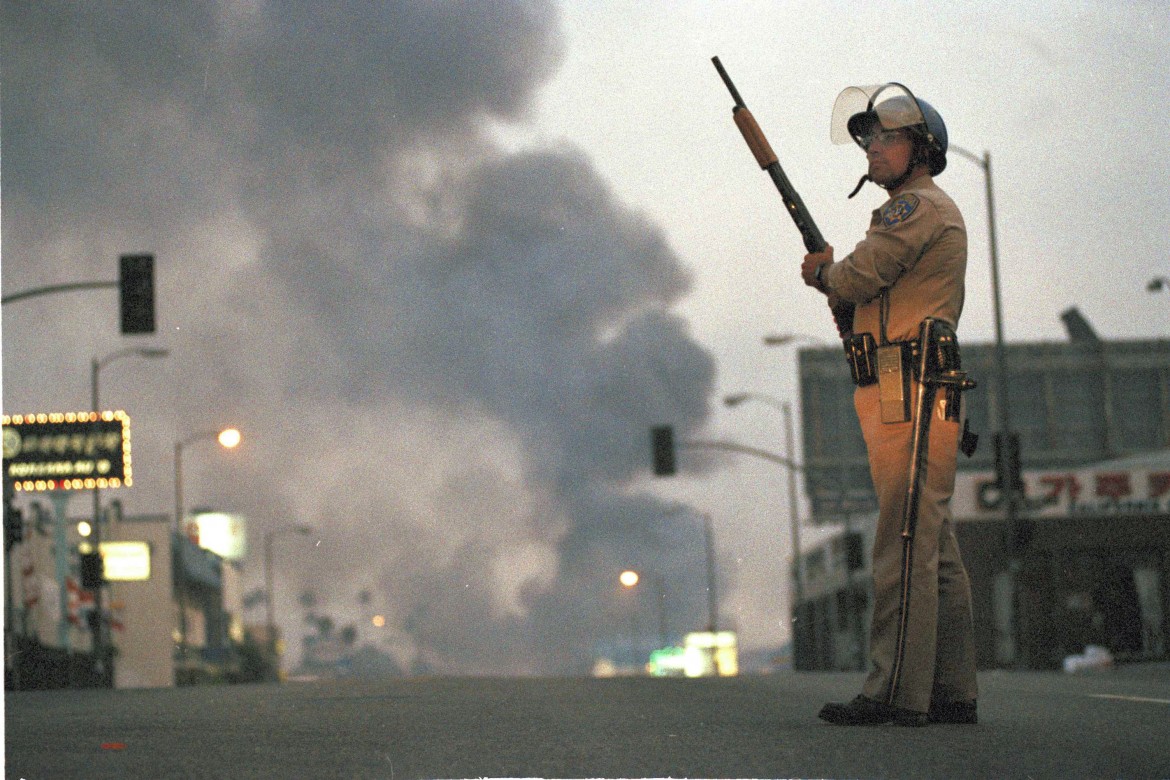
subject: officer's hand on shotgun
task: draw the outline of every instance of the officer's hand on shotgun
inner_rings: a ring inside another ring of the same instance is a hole
[[[821,251],[805,254],[801,269],[801,273],[805,284],[822,292],[828,294],[823,282],[823,274],[833,262],[833,248],[830,244]]]

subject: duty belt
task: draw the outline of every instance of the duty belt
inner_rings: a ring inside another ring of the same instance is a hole
[[[878,381],[878,345],[871,333],[861,333],[850,336],[845,342],[845,351],[850,367],[852,380],[857,386],[862,387],[874,384]],[[890,342],[890,345],[899,347],[907,366],[913,373],[915,380],[920,379],[918,358],[920,343],[919,338],[910,340]]]

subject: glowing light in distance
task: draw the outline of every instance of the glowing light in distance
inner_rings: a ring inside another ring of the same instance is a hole
[[[242,436],[239,430],[234,428],[229,428],[222,431],[218,434],[218,440],[221,445],[227,448],[233,448],[239,445],[242,439]]]
[[[631,588],[635,586],[640,579],[638,573],[632,570],[625,570],[619,576],[619,581],[624,587]]]

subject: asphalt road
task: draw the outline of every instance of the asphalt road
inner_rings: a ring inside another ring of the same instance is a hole
[[[851,699],[861,686],[858,674],[783,674],[722,679],[524,679],[426,678],[126,691],[18,692],[5,694],[5,777],[32,780],[68,778],[389,778],[571,777],[582,778],[704,777],[709,778],[1170,778],[1170,666],[1146,666],[1083,675],[1001,672],[981,674],[980,722],[977,726],[881,727],[845,728],[822,723],[814,717],[823,701]]]

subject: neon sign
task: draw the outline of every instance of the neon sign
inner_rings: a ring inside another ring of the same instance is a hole
[[[129,416],[122,411],[3,415],[3,466],[5,478],[19,491],[75,490],[132,486],[132,477]]]

